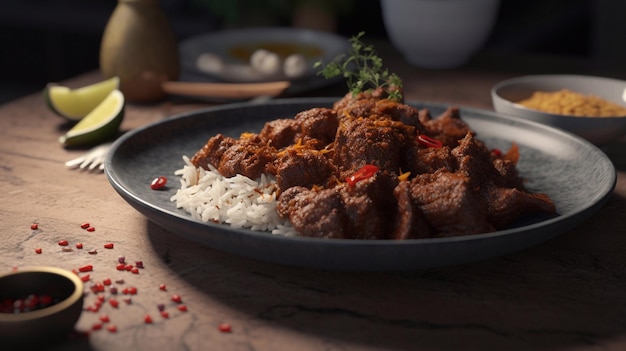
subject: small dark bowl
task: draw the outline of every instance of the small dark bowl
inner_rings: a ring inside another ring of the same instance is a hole
[[[0,340],[10,345],[32,345],[39,341],[44,344],[66,337],[72,332],[81,314],[83,306],[83,284],[80,278],[74,273],[63,269],[51,267],[35,267],[22,269],[0,276],[0,305],[8,299],[12,300],[33,294],[51,296],[54,300],[51,304],[28,311],[17,313],[8,312],[4,311],[0,312]]]
[[[626,107],[626,81],[601,77],[578,75],[534,75],[514,78],[498,83],[492,88],[491,93],[494,109],[498,112],[515,116],[556,127],[577,135],[596,145],[603,145],[615,142],[626,135],[626,116],[606,117],[587,117],[563,115],[543,112],[524,107],[516,102],[528,98],[536,91],[555,91],[566,89],[588,95],[594,95]]]

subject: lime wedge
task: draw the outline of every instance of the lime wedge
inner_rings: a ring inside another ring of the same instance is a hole
[[[63,117],[73,121],[79,121],[87,115],[107,97],[111,91],[119,88],[119,77],[113,77],[102,81],[76,89],[71,89],[67,87],[50,83],[46,87],[43,92],[48,107],[55,113]]]
[[[124,111],[125,103],[124,96],[119,90],[115,89],[109,93],[107,97],[96,107],[65,134],[58,139],[65,146],[69,146],[90,145],[106,141],[113,138],[118,134],[121,123],[124,117]]]

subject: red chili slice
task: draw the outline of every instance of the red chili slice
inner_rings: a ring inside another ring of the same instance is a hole
[[[158,190],[162,188],[166,185],[167,182],[167,178],[163,176],[159,176],[152,181],[150,186],[152,190]]]
[[[351,186],[353,186],[358,182],[362,180],[367,179],[373,176],[379,169],[376,165],[366,164],[352,175],[346,178],[346,182]]]
[[[428,147],[436,148],[440,148],[443,146],[442,142],[436,139],[435,139],[423,134],[419,134],[417,137],[417,141],[421,144]]]

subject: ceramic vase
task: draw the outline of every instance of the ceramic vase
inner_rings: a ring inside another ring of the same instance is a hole
[[[179,57],[177,40],[172,27],[161,5],[159,0],[118,0],[118,4],[114,10],[105,28],[102,39],[100,53],[100,68],[105,79],[117,75],[120,79],[120,89],[124,94],[126,100],[132,102],[151,102],[163,99],[165,95],[161,87],[163,81],[178,79],[179,71]]]

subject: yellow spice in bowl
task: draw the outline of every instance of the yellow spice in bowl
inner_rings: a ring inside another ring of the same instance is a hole
[[[626,116],[626,108],[620,105],[593,95],[586,95],[568,90],[567,88],[556,92],[550,92],[536,91],[530,98],[517,102],[525,107],[549,113],[567,115],[589,117],[613,117]]]

